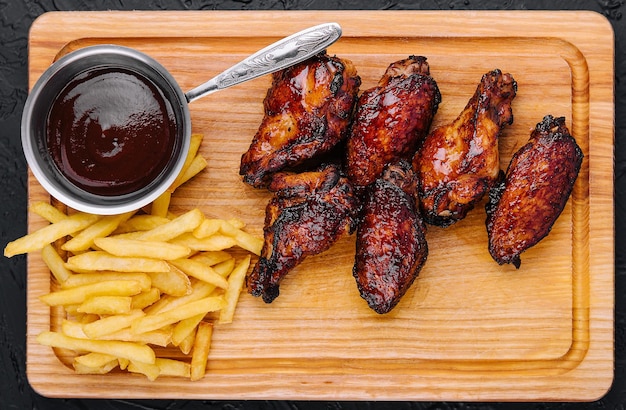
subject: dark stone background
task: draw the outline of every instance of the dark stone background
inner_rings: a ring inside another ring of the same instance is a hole
[[[26,257],[0,258],[0,409],[169,409],[278,410],[421,409],[626,409],[626,282],[626,257],[624,239],[626,196],[626,86],[623,82],[626,78],[626,19],[623,15],[626,11],[623,0],[584,0],[580,1],[518,0],[431,0],[423,1],[359,0],[96,0],[0,0],[0,248],[26,232],[26,163],[21,150],[19,126],[22,108],[27,95],[27,39],[29,27],[35,18],[45,12],[56,10],[96,10],[119,9],[225,10],[362,9],[414,10],[419,9],[455,10],[460,9],[562,9],[593,10],[607,16],[615,31],[616,78],[615,93],[616,106],[615,165],[616,252],[615,256],[616,278],[615,381],[609,392],[599,401],[591,403],[439,403],[417,402],[342,402],[248,401],[237,400],[229,401],[185,401],[47,399],[36,394],[29,385],[25,375],[26,289]]]

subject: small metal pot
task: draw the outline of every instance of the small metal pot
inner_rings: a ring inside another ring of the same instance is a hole
[[[22,143],[26,159],[35,177],[50,194],[68,206],[81,211],[97,214],[117,214],[137,209],[153,201],[171,185],[182,168],[190,144],[191,128],[191,120],[186,97],[168,71],[154,59],[133,49],[114,45],[100,45],[80,49],[61,58],[51,65],[38,80],[29,95],[24,108],[21,125]],[[154,180],[135,192],[117,196],[109,196],[93,194],[76,186],[64,176],[54,163],[46,143],[46,121],[50,110],[57,96],[72,79],[94,67],[131,70],[148,79],[158,87],[171,105],[174,113],[176,128],[174,147],[165,167]]]
[[[191,122],[188,103],[213,92],[290,66],[307,59],[322,51],[341,36],[341,29],[337,23],[326,23],[302,31],[285,38],[261,50],[203,84],[186,93],[182,91],[170,73],[156,60],[134,49],[115,45],[100,45],[83,48],[66,55],[52,64],[37,81],[27,99],[23,112],[21,128],[23,150],[28,164],[37,180],[51,195],[73,209],[94,214],[107,215],[118,214],[141,208],[154,200],[169,188],[181,170],[189,147],[191,134]],[[47,119],[55,99],[68,83],[78,75],[96,67],[101,68],[130,70],[146,78],[158,87],[173,109],[176,127],[176,140],[168,162],[165,167],[153,181],[134,192],[116,196],[108,196],[91,193],[74,185],[56,166],[47,146]]]

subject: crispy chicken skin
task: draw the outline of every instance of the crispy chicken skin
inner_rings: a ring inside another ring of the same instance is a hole
[[[428,249],[425,237],[426,226],[421,217],[417,204],[416,179],[409,162],[402,160],[398,163],[390,165],[386,168],[382,176],[366,188],[361,220],[357,229],[356,252],[353,272],[361,297],[366,300],[370,308],[380,314],[388,313],[395,307],[417,277],[427,258]]]
[[[246,280],[248,292],[255,296],[261,296],[266,303],[272,302],[279,295],[279,283],[285,275],[308,256],[318,254],[330,248],[338,239],[354,230],[359,203],[351,184],[336,165],[324,165],[318,170],[295,174],[279,173],[275,174],[269,187],[275,193],[266,208],[264,232],[264,243],[259,260]]]
[[[347,158],[346,163],[348,176],[355,185],[363,187],[371,183],[381,175],[386,165],[402,158],[410,160],[416,149],[418,144],[426,135],[442,98],[436,82],[430,75],[429,67],[425,57],[411,56],[409,58],[392,63],[379,81],[377,86],[363,92],[359,100],[347,143]]]
[[[346,137],[349,124],[361,81],[353,64],[349,60],[345,60],[322,53],[299,64],[273,74],[273,82],[264,100],[264,118],[248,150],[241,158],[240,172],[245,182],[255,187],[264,187],[268,184],[271,174],[298,164],[315,156],[329,151]]]
[[[497,181],[499,170],[498,139],[503,126],[513,122],[511,103],[516,94],[517,85],[512,76],[497,69],[483,75],[475,93],[459,116],[450,124],[437,128],[428,135],[413,159],[413,165],[418,177],[418,188],[422,213],[427,223],[444,227],[463,219],[466,215]]]
[[[554,223],[563,210],[572,190],[583,160],[583,153],[566,127],[564,117],[555,118],[548,114],[535,128],[528,143],[515,153],[500,184],[490,192],[486,206],[487,216],[486,223],[489,240],[489,252],[499,264],[512,263],[517,269],[521,265],[520,254],[536,244],[549,233]]]

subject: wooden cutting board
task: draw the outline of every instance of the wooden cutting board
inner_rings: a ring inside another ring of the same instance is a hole
[[[113,43],[134,47],[154,57],[170,70],[183,89],[187,91],[276,39],[315,24],[334,20],[342,25],[344,35],[328,52],[353,61],[362,77],[362,90],[374,86],[389,63],[413,54],[426,56],[443,98],[433,126],[452,121],[471,97],[483,73],[496,68],[512,73],[519,86],[513,105],[515,124],[506,128],[500,141],[502,169],[545,114],[563,116],[586,156],[570,202],[546,239],[523,255],[521,269],[497,265],[488,255],[482,203],[466,219],[447,229],[428,228],[429,256],[421,275],[392,314],[376,315],[359,296],[351,271],[354,254],[354,237],[343,239],[328,251],[305,261],[284,280],[279,298],[271,305],[243,294],[233,324],[216,327],[206,378],[197,382],[165,377],[151,383],[142,376],[120,373],[97,376],[74,375],[66,357],[36,343],[36,334],[58,326],[59,317],[36,298],[50,290],[50,276],[39,255],[29,255],[27,373],[32,386],[42,395],[59,397],[221,399],[413,400],[594,400],[605,394],[613,379],[614,242],[613,222],[614,48],[612,28],[602,16],[591,12],[551,12],[275,11],[227,12],[205,11],[197,12],[62,12],[45,14],[33,24],[29,42],[29,82],[31,87],[50,63],[66,52],[93,44]],[[247,148],[263,116],[262,102],[271,79],[266,76],[207,97],[191,104],[193,131],[206,135],[201,151],[209,159],[209,168],[180,190],[173,200],[174,212],[199,207],[209,216],[242,218],[250,231],[260,235],[269,192],[246,187],[238,174],[240,156]],[[29,175],[29,201],[50,200],[48,193]],[[30,231],[46,224],[35,215],[29,215]]]

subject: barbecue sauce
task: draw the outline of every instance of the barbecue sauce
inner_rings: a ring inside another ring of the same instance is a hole
[[[86,191],[97,195],[110,196],[124,195],[145,187],[160,174],[168,162],[175,143],[176,133],[176,123],[171,105],[156,85],[142,75],[130,70],[115,68],[95,68],[72,79],[56,98],[49,113],[46,124],[48,149],[57,167],[71,182]]]

